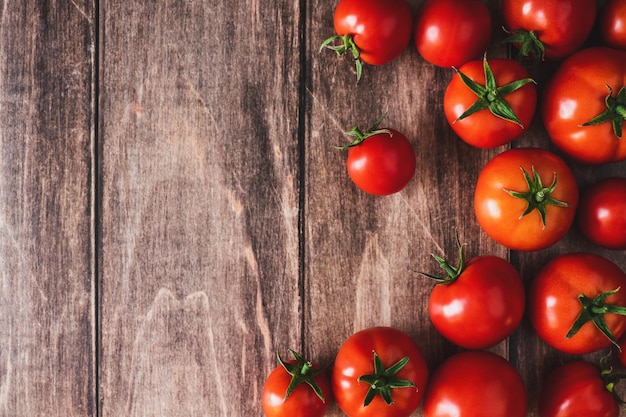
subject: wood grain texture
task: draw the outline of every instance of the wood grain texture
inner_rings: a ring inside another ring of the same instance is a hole
[[[28,0],[18,1],[0,1],[0,415],[6,417],[37,416],[87,416],[95,413],[95,340],[93,247],[92,182],[94,127],[94,5],[92,1],[53,2]]]

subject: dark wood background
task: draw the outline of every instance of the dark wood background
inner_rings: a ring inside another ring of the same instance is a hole
[[[330,364],[339,345],[355,331],[374,325],[392,325],[408,332],[422,347],[432,370],[457,349],[439,336],[428,320],[426,305],[432,285],[411,270],[437,271],[430,253],[455,255],[455,230],[467,245],[467,255],[493,254],[510,259],[528,282],[542,265],[558,253],[583,250],[605,255],[626,269],[625,253],[602,250],[587,243],[576,229],[557,245],[537,253],[511,253],[481,233],[472,211],[473,184],[483,164],[506,147],[489,150],[473,149],[454,136],[441,111],[443,91],[453,72],[427,64],[411,45],[399,59],[383,67],[366,66],[362,81],[356,86],[353,65],[329,51],[318,53],[320,43],[331,34],[335,1],[125,0],[0,0],[0,417],[66,416],[262,416],[260,397],[264,379],[276,364],[275,353],[295,349],[319,363]],[[413,140],[419,162],[416,177],[402,193],[383,198],[369,196],[356,189],[345,174],[345,154],[332,147],[346,140],[341,132],[357,124],[366,126],[387,110],[386,122]],[[571,357],[556,353],[537,339],[525,320],[518,332],[493,350],[510,359],[524,377],[530,396],[529,416],[536,416],[536,396],[544,374]],[[625,174],[625,163],[599,167],[572,166],[582,187],[606,175]],[[513,146],[551,147],[539,119]],[[494,15],[494,41],[501,37],[497,1],[488,1]],[[509,51],[494,43],[489,56],[505,56]],[[342,415],[335,406],[328,415]]]

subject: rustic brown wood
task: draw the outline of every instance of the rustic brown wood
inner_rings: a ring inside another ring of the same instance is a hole
[[[93,218],[94,68],[95,57],[94,2],[89,0],[58,2],[26,0],[17,1],[3,0],[0,6],[0,415],[10,417],[33,416],[86,416],[95,414],[95,341],[93,245]]]

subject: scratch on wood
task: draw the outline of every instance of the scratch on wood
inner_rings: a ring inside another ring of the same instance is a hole
[[[72,4],[87,21],[91,24],[93,21],[91,17],[82,9],[81,8],[74,0],[70,0]]]
[[[248,245],[245,249],[245,256],[255,276],[256,282],[256,318],[259,329],[263,337],[266,359],[266,363],[269,363],[272,349],[271,333],[263,304],[263,298],[257,261],[254,253],[252,247]]]

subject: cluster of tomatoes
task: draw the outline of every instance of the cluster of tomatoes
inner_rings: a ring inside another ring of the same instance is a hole
[[[447,359],[430,375],[420,347],[403,331],[385,326],[361,330],[346,340],[339,349],[330,375],[292,351],[294,360],[278,358],[280,365],[268,376],[263,393],[263,408],[268,417],[321,417],[333,399],[349,417],[409,417],[422,403],[424,417],[464,416],[523,417],[527,411],[526,389],[519,373],[505,358],[485,350],[503,341],[517,329],[525,312],[538,335],[549,345],[564,353],[581,355],[616,346],[619,360],[626,366],[626,282],[626,273],[607,258],[591,253],[568,253],[555,257],[538,272],[526,293],[520,274],[508,261],[494,256],[477,256],[465,262],[460,241],[458,264],[433,256],[445,273],[442,277],[427,275],[436,281],[427,306],[432,324],[442,336],[466,350]],[[358,83],[365,65],[384,65],[399,57],[412,39],[420,55],[431,64],[456,70],[443,98],[446,119],[458,137],[474,147],[489,148],[505,145],[522,136],[538,112],[553,144],[563,154],[580,164],[618,163],[626,160],[626,139],[621,136],[626,114],[626,0],[607,0],[600,7],[595,0],[502,0],[500,11],[508,41],[519,51],[522,60],[553,60],[559,65],[539,94],[536,82],[518,59],[487,59],[486,52],[492,37],[492,14],[481,0],[426,0],[415,17],[407,0],[340,0],[334,12],[335,35],[323,42],[322,47],[353,56]],[[522,147],[503,151],[486,164],[478,177],[474,193],[474,208],[479,225],[492,239],[512,250],[533,251],[547,248],[562,239],[578,217],[581,232],[594,243],[607,249],[626,250],[626,177],[603,178],[580,195],[576,179],[564,159],[546,149]],[[347,133],[355,139],[348,145],[348,175],[359,188],[374,195],[389,195],[403,190],[413,178],[417,161],[411,144],[400,131],[379,126],[383,118],[366,131],[356,127]],[[621,403],[613,388],[623,375],[612,374],[605,357],[599,366],[580,360],[569,362],[551,373],[543,385],[538,407],[541,417],[595,416],[618,417]],[[602,46],[584,46],[595,27],[602,42]]]

